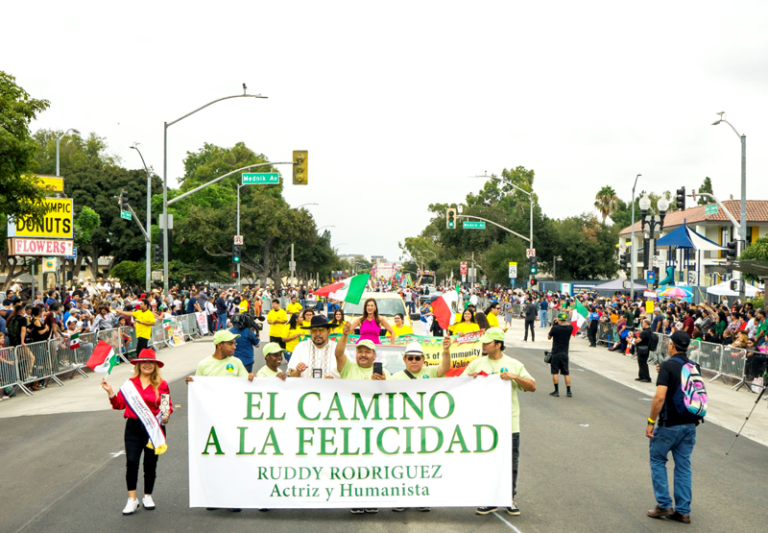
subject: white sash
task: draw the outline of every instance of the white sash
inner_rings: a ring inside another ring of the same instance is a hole
[[[150,441],[146,446],[152,449],[153,447],[157,456],[163,453],[167,450],[166,440],[158,420],[153,414],[134,384],[131,380],[127,380],[120,389],[126,402],[137,416],[144,426],[149,436]]]

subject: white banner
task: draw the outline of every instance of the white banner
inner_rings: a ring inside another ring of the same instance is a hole
[[[207,318],[205,313],[201,312],[195,312],[196,318],[199,329],[202,335],[206,335],[210,332],[208,332]]]
[[[257,379],[250,383],[244,378],[197,377],[189,385],[189,470],[191,507],[243,508],[344,508],[450,506],[506,506],[511,504],[511,384],[496,377],[467,377],[377,382],[353,380],[299,380]]]

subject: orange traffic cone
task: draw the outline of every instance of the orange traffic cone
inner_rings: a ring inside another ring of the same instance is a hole
[[[628,343],[627,342],[627,347],[624,355],[631,356],[631,351],[632,345]]]

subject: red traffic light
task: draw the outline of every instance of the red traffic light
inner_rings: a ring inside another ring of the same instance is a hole
[[[232,273],[231,271],[232,278],[237,278],[237,271],[233,271]]]
[[[530,281],[530,285],[533,286],[536,284],[536,280],[535,279],[531,279]]]

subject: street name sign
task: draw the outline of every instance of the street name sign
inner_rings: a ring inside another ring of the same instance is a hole
[[[484,229],[487,227],[486,226],[485,222],[479,221],[464,221],[463,224],[463,228],[466,229]]]
[[[122,210],[121,211],[121,218],[127,220],[132,220],[132,215],[130,211]]]
[[[270,173],[242,173],[242,185],[251,184],[280,184],[279,174],[275,172]]]
[[[718,213],[719,209],[718,205],[716,204],[709,204],[705,206],[705,215],[714,215]]]

